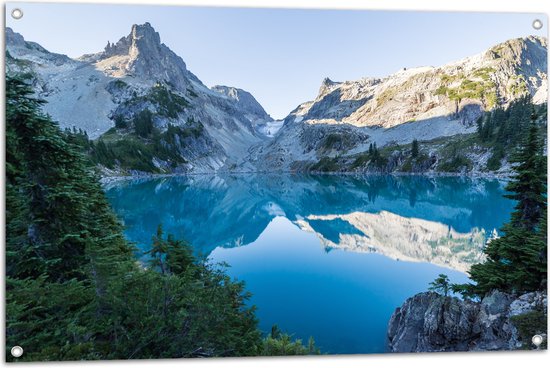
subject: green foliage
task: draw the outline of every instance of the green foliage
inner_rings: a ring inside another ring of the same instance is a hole
[[[96,178],[84,159],[70,139],[65,139],[59,127],[38,110],[43,102],[32,97],[33,90],[20,78],[7,77],[6,118],[6,306],[7,313],[6,338],[8,346],[22,344],[26,346],[24,359],[33,360],[71,359],[96,357],[92,348],[94,333],[86,327],[102,308],[102,298],[106,289],[106,279],[115,272],[112,265],[123,264],[131,257],[132,249],[124,239],[120,225],[111,211]]]
[[[528,94],[529,92],[525,78],[522,74],[518,76],[513,76],[509,82],[507,86],[508,92],[515,96],[524,96]]]
[[[307,355],[320,355],[320,350],[315,345],[314,339],[310,336],[307,347],[303,345],[301,340],[292,340],[291,336],[280,331],[276,325],[273,325],[270,336],[266,337],[263,341],[259,355],[264,356],[284,356]]]
[[[429,290],[437,292],[442,294],[446,297],[451,289],[451,285],[448,276],[444,274],[439,274],[439,276],[432,282],[430,284]]]
[[[419,144],[417,139],[414,139],[412,142],[411,153],[411,157],[413,158],[417,158],[419,154]]]
[[[137,267],[127,274],[123,280],[113,282],[108,294],[110,311],[110,315],[105,317],[109,335],[115,337],[111,342],[109,356],[114,357],[119,356],[129,358],[158,358],[256,355],[262,343],[253,308],[245,305],[250,294],[245,292],[243,283],[231,281],[222,268],[195,259],[189,245],[170,236],[165,238],[161,226],[154,238],[150,254],[149,267],[145,269]]]
[[[529,127],[529,134],[525,142],[518,150],[511,162],[517,165],[514,168],[515,173],[505,190],[512,192],[505,197],[518,201],[511,218],[511,225],[518,228],[533,232],[538,225],[546,208],[546,174],[547,168],[546,157],[543,153],[543,144],[540,140],[539,135],[539,127],[534,121],[537,117],[533,115],[533,121]]]
[[[128,87],[128,84],[124,81],[120,79],[118,79],[113,82],[114,87],[118,89],[124,89]]]
[[[124,107],[134,107],[139,110],[154,109],[155,115],[168,118],[175,119],[189,106],[189,102],[183,97],[176,92],[172,91],[172,87],[168,84],[157,83],[149,90],[147,94],[139,95],[134,90],[132,98],[124,102]]]
[[[475,77],[479,77],[484,80],[486,81],[490,80],[490,75],[496,71],[494,68],[490,67],[484,67],[482,68],[476,69],[473,73],[473,74]]]
[[[497,94],[496,89],[492,89],[484,93],[485,105],[488,109],[491,109],[498,105],[498,98]]]
[[[528,350],[535,348],[530,339],[535,335],[547,334],[547,316],[544,310],[535,310],[509,318],[518,331],[519,338],[523,343],[522,348]],[[545,338],[540,347],[542,349],[547,349],[547,341]]]
[[[314,350],[314,344],[308,349],[284,336],[268,341],[261,338],[254,311],[247,303],[250,294],[245,292],[243,283],[231,280],[220,266],[208,264],[194,257],[189,245],[170,236],[165,238],[161,226],[154,237],[148,265],[139,265],[134,258],[132,246],[124,239],[122,227],[112,212],[90,164],[80,152],[81,144],[90,144],[82,133],[75,130],[63,134],[57,125],[40,112],[41,101],[34,98],[32,88],[21,79],[7,76],[6,84],[6,346],[23,345],[26,353],[18,360],[7,354],[8,361],[49,361],[56,360],[166,358],[257,355],[271,352],[308,353]],[[106,142],[98,141],[94,148],[107,147]]]
[[[439,163],[438,168],[439,171],[448,172],[459,172],[463,170],[467,170],[471,169],[472,165],[473,165],[470,159],[461,154],[457,153],[448,160]]]
[[[85,160],[70,140],[65,140],[59,127],[38,111],[43,102],[32,97],[33,90],[20,79],[7,78],[8,89],[6,99],[6,134],[7,138],[6,155],[7,228],[8,232],[7,250],[8,258],[18,256],[19,261],[10,266],[8,275],[15,277],[37,277],[46,273],[51,280],[64,281],[85,276],[81,266],[87,262],[86,249],[92,244],[103,244],[112,233],[121,229],[110,210],[92,170],[87,167]],[[124,249],[122,234],[111,242]]]
[[[376,143],[371,143],[367,152],[360,153],[351,164],[351,169],[355,169],[363,167],[372,167],[380,169],[385,169],[388,162],[387,158],[383,155],[377,147]]]
[[[376,97],[377,106],[380,106],[392,100],[397,93],[398,89],[395,87],[391,87],[387,88],[381,93]]]
[[[539,106],[532,104],[529,95],[512,102],[506,110],[499,108],[487,113],[478,119],[477,124],[477,135],[481,143],[492,149],[492,153],[487,163],[486,169],[491,171],[498,170],[501,166],[501,161],[508,157],[507,152],[513,152],[517,147],[524,140],[529,129],[529,124],[532,116],[540,116],[542,121],[546,122],[546,105]],[[545,131],[541,129],[538,136],[545,137]]]
[[[378,149],[376,143],[373,143],[373,147],[371,157],[371,164],[376,167],[379,168],[384,168],[387,163],[387,158],[382,155]]]
[[[366,166],[370,160],[371,156],[371,154],[363,152],[357,156],[351,166],[352,169],[355,169]]]
[[[153,120],[153,116],[151,112],[147,109],[140,111],[135,117],[133,121],[135,133],[139,136],[143,138],[147,138],[153,133],[154,127]]]
[[[500,169],[502,160],[505,156],[503,149],[500,147],[495,147],[491,156],[488,160],[486,166],[487,169],[493,171]]]
[[[323,150],[328,151],[328,150],[337,149],[341,149],[344,144],[345,144],[345,140],[342,134],[336,133],[330,133],[324,138],[321,146]]]
[[[128,121],[125,120],[123,116],[119,115],[116,115],[114,118],[115,128],[120,129],[125,129],[129,127]]]
[[[339,166],[336,159],[335,158],[331,158],[327,156],[324,156],[316,163],[310,167],[311,172],[312,171],[325,172],[335,172],[339,170]]]
[[[154,103],[157,107],[157,113],[162,116],[165,116],[169,118],[177,118],[178,114],[184,111],[184,109],[190,105],[186,99],[170,90],[165,86],[161,84],[156,84],[152,89],[151,93],[148,97],[150,101]]]
[[[168,163],[169,167],[174,168],[187,162],[180,151],[189,139],[200,139],[204,131],[203,124],[190,119],[185,127],[169,124],[165,132],[161,132],[155,128],[151,130],[139,130],[143,133],[147,131],[147,139],[138,134],[119,134],[116,129],[107,132],[97,140],[95,144],[91,142],[87,143],[83,142],[81,145],[94,163],[99,164],[111,169],[119,168],[123,170],[135,170],[154,173],[162,172],[163,168],[155,165],[155,160],[160,160]]]
[[[437,95],[445,95],[450,99],[460,102],[463,98],[477,99],[483,99],[486,107],[490,109],[496,106],[498,102],[495,83],[490,79],[490,74],[494,72],[494,69],[490,68],[482,68],[476,70],[470,75],[467,77],[462,74],[452,76],[444,74],[441,77],[441,85],[433,92]],[[450,87],[451,84],[455,85],[458,84],[458,86]]]
[[[545,116],[546,112],[540,107],[533,105],[529,96],[526,96],[513,101],[506,110],[499,108],[485,114],[478,122],[478,127],[477,132],[482,142],[487,142],[498,148],[507,150],[514,149],[525,137],[525,132],[527,131],[531,116],[539,110],[541,115]]]
[[[503,236],[490,242],[484,251],[487,256],[487,262],[471,266],[470,277],[476,284],[470,285],[469,292],[481,296],[493,289],[497,289],[510,292],[525,292],[545,289],[547,285],[547,230],[546,163],[546,158],[543,154],[540,139],[539,127],[535,122],[537,116],[533,116],[533,121],[530,126],[528,136],[513,159],[517,166],[514,166],[515,174],[505,189],[511,193],[507,197],[516,200],[516,206],[509,222],[501,229]]]

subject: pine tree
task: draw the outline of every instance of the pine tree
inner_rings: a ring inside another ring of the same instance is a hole
[[[87,162],[64,136],[59,127],[39,111],[43,101],[32,97],[33,92],[29,85],[20,78],[6,77],[6,173],[6,213],[6,303],[7,313],[6,338],[9,345],[21,344],[26,346],[24,360],[52,360],[93,358],[94,345],[92,340],[100,330],[95,321],[105,313],[105,293],[109,278],[124,266],[132,267],[131,250],[124,239],[121,226],[111,211],[99,184]]]
[[[476,132],[478,136],[478,137],[482,138],[483,127],[483,123],[484,117],[483,115],[479,117],[476,122]]]
[[[419,144],[417,139],[415,139],[412,141],[411,156],[413,158],[417,158],[419,154]]]
[[[470,277],[476,284],[471,286],[469,290],[472,294],[483,295],[491,290],[496,289],[512,292],[520,292],[538,290],[545,287],[547,278],[546,271],[547,264],[545,256],[546,244],[546,213],[547,209],[546,188],[546,158],[542,153],[542,149],[539,139],[538,127],[533,116],[533,120],[529,128],[529,132],[524,144],[520,148],[514,160],[516,165],[514,169],[516,173],[506,188],[510,193],[506,196],[517,201],[509,223],[505,224],[502,229],[503,236],[490,242],[485,250],[488,259],[485,263],[473,265],[470,271]]]
[[[441,293],[445,296],[447,296],[451,288],[451,285],[448,276],[444,274],[439,274],[438,278],[437,278],[432,282],[430,284],[429,290]]]
[[[39,111],[43,102],[33,97],[33,91],[23,79],[7,76],[6,84],[6,346],[22,345],[26,352],[19,360],[34,361],[102,359],[160,358],[257,355],[265,351],[253,308],[246,304],[250,294],[245,291],[244,284],[231,280],[219,265],[211,265],[194,258],[189,245],[169,235],[165,240],[161,226],[153,240],[150,267],[138,264],[133,255],[133,247],[125,240],[122,227],[112,211],[92,167],[79,151],[75,139],[82,133],[73,129],[63,134],[58,125]],[[279,345],[290,346],[296,353],[307,354],[309,350],[298,341],[293,341],[286,334],[283,341],[274,341]],[[7,360],[15,360],[8,353]]]
[[[537,116],[533,116],[533,121],[529,127],[529,132],[525,144],[519,150],[516,156],[511,162],[517,164],[514,168],[515,174],[505,189],[513,194],[506,195],[506,197],[517,201],[511,220],[511,225],[515,227],[524,229],[532,232],[538,224],[546,205],[546,159],[542,152],[542,145],[539,139],[539,129],[535,121]]]

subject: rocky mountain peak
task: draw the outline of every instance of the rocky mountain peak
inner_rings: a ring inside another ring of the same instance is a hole
[[[132,25],[132,30],[131,35],[134,40],[144,39],[143,38],[155,41],[158,44],[160,44],[160,36],[158,32],[156,32],[149,22],[140,25],[136,24]]]
[[[51,63],[56,66],[59,66],[71,62],[70,58],[65,55],[49,52],[40,45],[34,42],[26,41],[22,35],[14,31],[9,27],[5,27],[5,34],[6,50],[9,54],[9,56],[17,58],[24,58],[32,57],[35,62],[39,60],[43,63]],[[7,65],[8,69],[14,65]],[[21,72],[24,70],[18,70]]]
[[[322,85],[330,86],[336,83],[329,78],[330,77],[325,77],[322,82]]]
[[[133,25],[129,34],[115,43],[108,42],[103,52],[89,56],[85,56],[81,59],[95,63],[99,69],[104,71],[108,75],[116,77],[133,76],[152,83],[160,81],[168,82],[181,91],[185,91],[190,80],[196,80],[195,76],[188,72],[184,61],[165,45],[161,41],[159,33],[148,23]]]
[[[239,88],[218,85],[211,87],[211,90],[215,91],[232,100],[235,105],[244,112],[248,119],[253,122],[260,121],[265,122],[273,120],[253,96],[252,94]]]
[[[493,47],[486,51],[483,56],[483,60],[490,61],[511,62],[517,64],[529,61],[527,64],[529,65],[533,64],[538,67],[543,67],[546,62],[547,42],[547,38],[536,36],[529,36],[527,37],[508,40]]]
[[[122,56],[127,55],[135,58],[140,54],[158,54],[161,50],[161,45],[160,36],[148,22],[142,25],[134,24],[129,35],[123,37],[117,42],[111,44],[109,40],[101,56],[101,60],[115,56]]]
[[[161,45],[160,36],[149,23],[146,23],[142,25],[138,25],[134,24],[132,27],[132,30],[129,36],[127,36],[131,38],[131,44],[129,52],[131,56],[133,54],[145,53],[150,55],[153,54],[161,54]]]
[[[6,41],[6,45],[11,46],[23,46],[25,45],[25,41],[22,35],[13,31],[10,27],[6,27],[5,32]]]
[[[323,96],[330,92],[336,86],[340,84],[340,83],[332,81],[329,77],[325,77],[322,82],[318,93],[318,96]]]

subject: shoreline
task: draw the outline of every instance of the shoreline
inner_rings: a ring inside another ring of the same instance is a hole
[[[143,180],[149,180],[161,178],[198,176],[205,175],[258,175],[290,175],[345,176],[358,176],[362,177],[373,176],[394,176],[398,177],[411,176],[419,176],[428,178],[445,177],[456,177],[472,179],[494,179],[502,181],[509,181],[511,176],[506,174],[484,173],[480,172],[470,173],[438,172],[417,173],[403,172],[380,173],[372,172],[319,172],[315,171],[309,172],[279,171],[213,171],[211,172],[199,172],[177,173],[154,174],[122,175],[99,175],[101,184],[106,185],[124,181]]]

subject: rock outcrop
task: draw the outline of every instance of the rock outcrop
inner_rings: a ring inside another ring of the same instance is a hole
[[[115,126],[115,122],[131,122],[139,112],[148,109],[154,114],[154,126],[164,132],[170,126],[189,128],[189,121],[203,124],[202,138],[186,146],[185,166],[174,168],[176,172],[253,171],[337,171],[347,165],[326,161],[337,159],[354,165],[356,157],[368,151],[371,144],[376,143],[379,148],[391,144],[409,145],[413,139],[423,142],[475,132],[475,122],[482,113],[499,105],[504,107],[521,96],[532,95],[534,102],[545,102],[547,97],[547,39],[533,36],[506,41],[480,54],[439,67],[426,67],[403,69],[384,78],[364,78],[355,81],[337,82],[324,78],[315,99],[301,104],[282,121],[274,121],[250,93],[234,87],[218,86],[208,88],[188,69],[184,61],[162,42],[160,36],[149,23],[132,26],[131,32],[114,43],[108,42],[103,51],[74,59],[50,52],[37,44],[26,40],[10,28],[6,29],[6,64],[8,73],[24,72],[33,76],[37,96],[49,102],[42,108],[65,128],[75,127],[85,131],[94,140]],[[430,171],[437,161],[436,154],[424,163],[413,170]],[[398,166],[400,157],[392,157],[387,170]],[[472,161],[482,161],[487,152],[480,152]]]
[[[242,110],[245,114],[253,123],[260,122],[269,122],[274,120],[269,115],[253,96],[252,94],[239,88],[217,85],[211,88],[211,89],[224,95],[234,102],[237,107]]]
[[[325,157],[330,158],[351,156],[367,151],[370,145],[376,143],[379,148],[389,144],[410,144],[413,139],[424,141],[476,132],[475,122],[485,112],[500,106],[505,107],[521,96],[531,95],[535,103],[547,102],[547,39],[540,37],[530,36],[507,41],[479,54],[439,67],[405,68],[384,78],[364,78],[352,81],[336,82],[326,78],[322,81],[317,97],[312,101],[302,103],[285,118],[283,126],[273,141],[257,150],[253,150],[252,159],[257,158],[255,165],[264,170],[266,164],[274,163],[277,170],[290,171],[303,162],[315,163]],[[337,135],[350,143],[342,150],[331,152],[319,152],[318,148],[326,137],[334,140]]]
[[[484,297],[481,302],[462,300],[455,297],[445,297],[433,292],[420,293],[406,300],[402,306],[396,309],[390,320],[388,328],[388,346],[390,352],[426,352],[514,350],[530,345],[530,341],[523,341],[514,323],[513,318],[530,312],[539,311],[547,312],[547,295],[540,292],[533,292],[517,296],[498,291],[494,291]],[[546,334],[546,326],[539,326],[536,333]]]
[[[103,52],[78,58],[82,61],[92,62],[106,74],[115,77],[122,77],[130,75],[146,81],[168,81],[179,90],[183,91],[190,86],[190,80],[198,82],[197,78],[187,70],[186,65],[182,58],[177,55],[161,42],[160,36],[148,22],[141,25],[134,24],[129,35],[123,37],[115,44],[108,43]]]
[[[96,139],[116,125],[130,127],[142,111],[150,110],[154,126],[163,133],[170,126],[190,131],[185,142],[176,142],[176,152],[185,163],[176,167],[167,162],[154,161],[157,168],[165,172],[212,172],[231,168],[243,160],[251,146],[259,144],[266,138],[257,128],[273,121],[249,92],[227,86],[227,91],[236,91],[235,94],[206,87],[187,67],[184,61],[162,42],[160,36],[149,23],[133,25],[130,33],[115,43],[108,42],[103,51],[73,59],[66,56],[49,52],[39,45],[26,40],[8,27],[6,31],[7,67],[8,73],[26,72],[32,75],[37,96],[47,101],[43,108],[63,128],[75,127],[86,131],[90,138]]]

